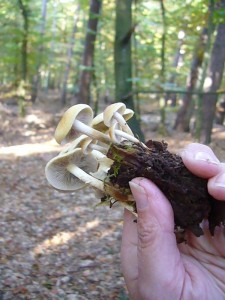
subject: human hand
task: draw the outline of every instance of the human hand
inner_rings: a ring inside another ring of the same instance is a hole
[[[130,296],[132,300],[200,300],[225,300],[225,231],[224,227],[216,227],[213,238],[208,229],[206,220],[202,224],[204,235],[200,237],[196,237],[190,232],[187,233],[187,243],[177,244],[174,232],[174,221],[172,207],[167,199],[154,183],[144,178],[136,178],[131,181],[130,186],[137,206],[138,216],[137,224],[134,221],[134,217],[129,211],[125,210],[124,217],[124,224],[121,253],[122,267],[125,280]],[[186,167],[193,173],[200,177],[208,179],[208,191],[216,199],[225,201],[225,164],[219,162],[219,161],[210,148],[201,144],[190,144],[180,154]]]

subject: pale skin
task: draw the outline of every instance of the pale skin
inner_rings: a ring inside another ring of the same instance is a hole
[[[129,292],[130,299],[137,300],[225,300],[225,227],[216,227],[214,237],[211,237],[207,227],[207,221],[203,222],[202,227],[204,231],[204,236],[196,238],[192,233],[188,233],[187,240],[187,244],[184,243],[177,245],[174,230],[173,212],[170,204],[166,198],[158,188],[149,180],[142,178],[136,178],[131,181],[130,185],[137,206],[138,214],[138,219],[136,224],[134,221],[134,217],[129,211],[125,210],[124,217],[124,224],[121,253],[122,269],[127,287]],[[180,154],[184,163],[191,172],[201,177],[208,179],[208,190],[211,195],[218,200],[225,201],[225,164],[219,162],[217,158],[210,148],[201,144],[189,144]]]

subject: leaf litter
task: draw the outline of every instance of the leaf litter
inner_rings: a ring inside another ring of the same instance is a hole
[[[54,129],[59,120],[60,116],[30,108],[27,116],[24,120],[16,117],[15,107],[4,109],[0,105],[0,119],[1,123],[0,136],[0,218],[0,299],[54,299],[78,300],[99,299],[128,299],[120,264],[120,249],[122,226],[122,210],[114,207],[110,210],[104,206],[94,210],[95,198],[93,193],[87,189],[72,193],[61,193],[53,189],[48,185],[44,175],[44,168],[48,160],[54,156],[60,150],[52,141]],[[211,147],[222,160],[225,151],[224,140],[224,127],[214,129],[214,141]],[[193,139],[188,134],[176,134],[176,139],[173,134],[166,138],[171,150],[175,152]],[[153,139],[160,139],[155,132],[149,130],[151,124],[148,119],[143,125],[146,137]]]
[[[45,180],[44,168],[49,158],[54,156],[59,150],[58,146],[54,148],[49,142],[49,152],[35,152],[35,144],[40,143],[47,144],[52,138],[54,129],[50,115],[47,115],[43,123],[28,122],[9,113],[0,114],[1,124],[4,124],[0,133],[0,192],[0,224],[1,228],[0,235],[0,299],[58,299],[75,300],[98,299],[128,299],[120,265],[120,248],[123,211],[115,208],[108,212],[106,207],[95,209],[94,205],[98,203],[93,193],[88,189],[79,191],[75,193],[62,193],[52,189]],[[44,117],[42,112],[35,111],[30,113]],[[30,155],[26,148],[31,144],[33,145]],[[18,156],[16,145],[20,145],[21,150]]]

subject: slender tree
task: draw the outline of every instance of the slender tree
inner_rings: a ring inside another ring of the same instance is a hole
[[[22,17],[23,17],[23,34],[21,48],[21,64],[22,76],[22,80],[25,82],[27,80],[28,66],[28,58],[27,60],[28,52],[28,38],[29,20],[29,9],[27,5],[22,0],[18,0],[18,5],[20,9]]]
[[[42,0],[41,18],[40,31],[40,43],[38,49],[37,60],[36,65],[35,74],[33,78],[33,82],[32,91],[31,101],[34,103],[36,101],[38,90],[40,78],[40,73],[39,75],[41,65],[42,63],[43,47],[44,47],[43,43],[43,39],[45,32],[45,28],[47,9],[47,4],[48,0]]]
[[[191,65],[191,69],[187,79],[186,87],[186,91],[187,91],[184,95],[180,109],[178,112],[174,127],[176,129],[182,131],[189,132],[190,128],[190,120],[193,113],[194,107],[192,96],[192,92],[196,89],[198,83],[198,88],[199,92],[198,97],[200,104],[201,95],[209,61],[209,52],[210,52],[212,36],[215,28],[213,23],[214,9],[214,0],[210,0],[207,16],[207,22],[206,26],[202,31],[198,42],[195,48],[193,57]],[[199,72],[201,69],[201,78],[199,78]],[[200,120],[197,120],[197,123],[200,123]],[[198,131],[197,129],[194,130]]]
[[[73,50],[75,42],[75,34],[77,30],[77,24],[79,20],[79,14],[80,6],[78,5],[74,15],[74,20],[72,32],[70,42],[68,47],[67,60],[66,68],[65,70],[63,82],[61,96],[61,103],[64,104],[66,103],[67,89],[67,84],[71,67],[72,56],[73,54]]]
[[[100,0],[90,0],[90,4],[89,17],[87,26],[87,30],[84,49],[83,56],[82,69],[80,74],[79,83],[79,92],[77,96],[77,101],[80,103],[90,103],[90,88],[94,67],[94,56],[95,42],[97,34],[97,30],[99,17],[101,10],[102,1]],[[75,100],[74,98],[74,102],[76,102]]]
[[[225,57],[225,23],[218,25],[216,39],[212,50],[209,67],[208,68],[204,86],[205,93],[202,100],[202,122],[200,139],[202,142],[207,144],[211,142],[211,133],[213,125],[213,121],[215,114],[216,108],[216,104],[218,99],[218,95],[216,93],[220,86],[222,79],[224,69]],[[221,1],[225,7],[225,0]]]
[[[176,82],[177,74],[177,70],[182,57],[181,50],[182,46],[184,41],[185,33],[184,31],[179,31],[178,35],[178,39],[177,48],[173,59],[172,66],[173,70],[168,81],[168,83],[172,85],[173,84]],[[166,96],[166,105],[167,105],[169,100],[171,101],[170,106],[175,106],[176,104],[177,97],[176,93],[170,94],[172,93],[167,93]]]
[[[161,84],[164,85],[165,83],[165,63],[166,37],[166,32],[167,28],[166,23],[166,8],[165,10],[164,0],[160,0],[161,16],[162,27],[161,46],[161,55],[160,53],[161,58],[161,62],[160,79]],[[159,130],[162,134],[166,134],[166,129],[165,125],[166,117],[166,112],[165,107],[166,109],[167,102],[166,98],[161,100],[164,100],[162,101],[161,102],[159,98],[160,104],[160,125]]]
[[[136,26],[132,26],[132,0],[126,0],[122,1],[118,0],[116,2],[116,28],[114,52],[115,74],[115,93],[116,101],[124,102],[128,108],[134,109],[134,104],[132,94],[132,70],[131,47],[131,37],[134,30]],[[130,124],[133,131],[140,139],[144,140],[143,134],[141,130],[140,125],[135,116]]]
[[[202,66],[204,56],[206,49],[208,37],[208,30],[207,28],[203,28],[198,42],[195,49],[194,54],[191,65],[191,69],[187,79],[186,85],[186,89],[187,93],[184,96],[182,100],[182,104],[177,114],[176,120],[175,122],[174,129],[178,129],[180,131],[189,132],[190,128],[190,119],[192,114],[193,108],[192,93],[195,89],[197,85],[197,82],[199,78],[199,71]]]

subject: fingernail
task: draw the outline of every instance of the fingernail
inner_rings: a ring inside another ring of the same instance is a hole
[[[136,202],[137,209],[140,210],[145,209],[148,205],[148,197],[147,197],[145,189],[140,185],[135,183],[136,182],[129,182],[130,187],[133,195]]]
[[[221,173],[223,174],[218,175],[215,181],[215,185],[218,187],[220,187],[225,188],[225,173]]]
[[[219,163],[219,161],[211,157],[208,153],[202,152],[197,152],[194,156],[195,160],[199,161],[203,161],[209,163],[207,164],[211,164],[218,165]]]

